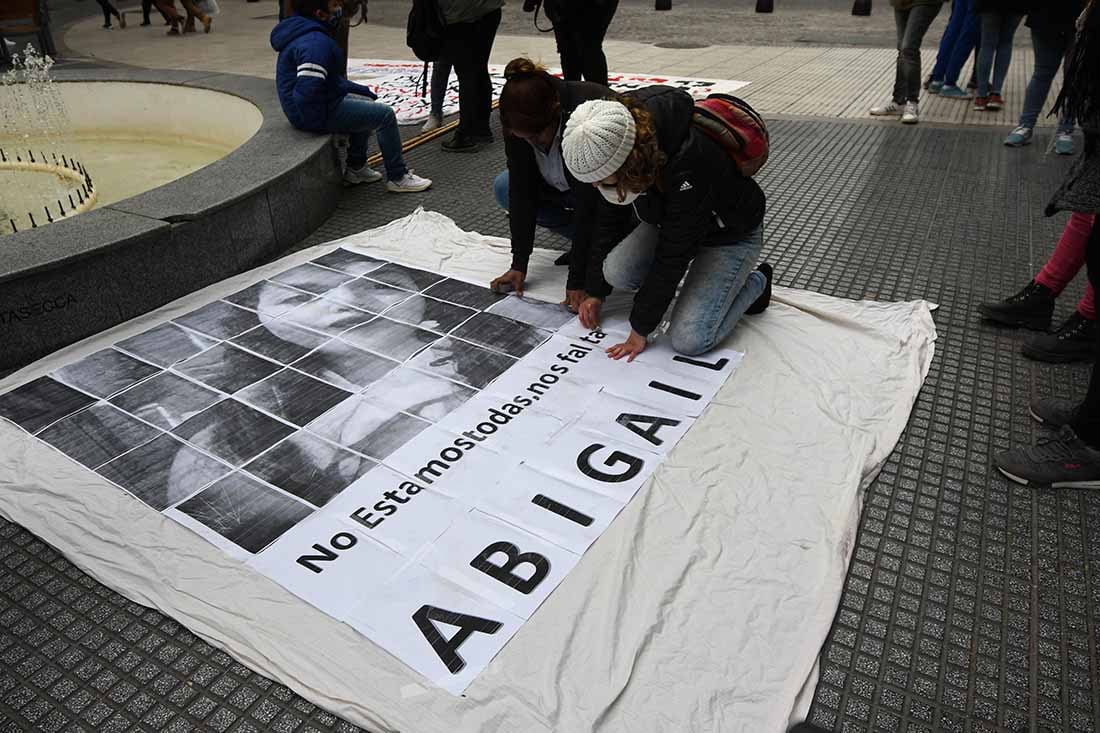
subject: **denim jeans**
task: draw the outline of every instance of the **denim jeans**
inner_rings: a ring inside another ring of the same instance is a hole
[[[930,79],[952,86],[957,85],[959,75],[974,48],[978,38],[978,17],[974,12],[974,0],[954,0],[949,22],[942,38],[935,64]]]
[[[894,9],[897,34],[897,46],[898,52],[893,101],[899,104],[918,101],[921,88],[921,67],[920,46],[929,27],[942,8],[940,4],[920,5],[907,9]]]
[[[978,97],[988,97],[992,92],[1000,95],[1011,63],[1014,35],[1024,16],[1017,14],[1005,14],[994,12],[980,14],[981,32],[981,44],[977,62],[978,82]]]
[[[1047,97],[1054,78],[1072,41],[1072,34],[1031,29],[1031,34],[1035,60],[1034,72],[1028,85],[1018,126],[1030,128],[1035,126]],[[1058,120],[1058,133],[1072,134],[1075,125],[1072,117],[1063,115]]]
[[[550,230],[572,241],[575,231],[574,213],[575,209],[575,201],[572,191],[560,192],[546,184],[540,188],[538,204],[536,208],[536,221],[537,225]],[[493,184],[495,197],[498,204],[504,211],[509,211],[509,171],[504,171],[496,177]]]
[[[696,355],[709,351],[730,335],[741,317],[766,288],[766,278],[754,269],[763,244],[763,225],[727,245],[702,247],[690,265],[673,307],[669,334],[672,347],[681,354]],[[643,222],[606,256],[603,267],[604,278],[615,288],[634,291],[642,286],[654,261],[659,241],[659,230],[654,225]]]
[[[359,168],[366,162],[368,141],[371,132],[377,132],[379,146],[384,159],[386,175],[389,181],[396,181],[404,177],[408,170],[402,155],[402,145],[394,111],[389,105],[360,98],[354,98],[349,95],[345,97],[330,114],[328,125],[330,132],[349,134],[349,146],[347,162],[349,168]]]

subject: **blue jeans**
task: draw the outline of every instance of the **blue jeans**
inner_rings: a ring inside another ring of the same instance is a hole
[[[536,221],[537,225],[550,230],[572,241],[575,231],[574,215],[575,203],[572,191],[560,192],[547,185],[540,187],[539,198],[536,209]],[[504,171],[496,177],[493,184],[495,197],[498,204],[504,211],[509,211],[509,171]]]
[[[981,44],[977,62],[978,80],[978,97],[987,97],[992,93],[1001,94],[1011,61],[1014,35],[1024,15],[1016,14],[1005,14],[994,12],[980,14],[981,30]]]
[[[1054,78],[1072,41],[1072,35],[1068,33],[1046,32],[1032,29],[1031,34],[1035,60],[1035,65],[1033,75],[1028,85],[1019,122],[1020,127],[1032,128],[1036,125],[1039,115],[1046,100]],[[1058,133],[1072,134],[1075,125],[1072,117],[1062,115],[1058,121]]]
[[[954,0],[949,22],[942,38],[937,57],[931,76],[932,81],[943,82],[947,85],[957,85],[959,75],[974,48],[978,38],[978,17],[974,12],[973,0]]]
[[[754,269],[763,244],[763,225],[727,245],[701,247],[690,265],[673,308],[669,333],[672,347],[681,354],[696,355],[709,351],[730,335],[741,317],[766,288],[766,278]],[[659,241],[659,230],[654,225],[643,222],[606,256],[603,267],[604,278],[615,288],[634,291],[642,286],[653,264]]]
[[[349,168],[358,169],[367,162],[367,146],[371,132],[377,132],[379,146],[384,160],[386,175],[389,181],[397,181],[404,177],[408,170],[402,155],[402,145],[394,111],[389,105],[360,98],[354,98],[350,95],[345,97],[331,113],[329,119],[329,132],[349,134],[349,146],[347,164]]]

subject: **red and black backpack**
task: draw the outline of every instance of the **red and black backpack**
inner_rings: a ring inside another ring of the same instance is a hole
[[[769,134],[764,120],[747,102],[731,95],[716,93],[695,103],[693,122],[704,134],[718,143],[727,153],[745,176],[753,176],[766,164],[769,154]]]

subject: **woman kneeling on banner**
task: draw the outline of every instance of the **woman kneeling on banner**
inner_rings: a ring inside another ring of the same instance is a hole
[[[578,180],[567,171],[562,157],[561,138],[570,115],[582,102],[614,96],[606,87],[586,82],[560,80],[526,58],[517,58],[508,64],[504,73],[506,80],[500,98],[500,113],[505,135],[507,170],[498,175],[493,184],[498,205],[509,212],[512,254],[511,269],[490,283],[494,290],[511,289],[522,295],[537,224],[572,239],[572,255],[566,254],[557,264],[570,264],[565,303],[575,313],[587,292],[606,295],[611,290],[604,281],[598,264],[589,272],[589,250],[599,217],[595,213],[601,208],[611,209],[591,186]],[[616,208],[608,213],[613,225],[625,235],[632,224],[631,211]]]
[[[762,312],[770,301],[772,268],[766,263],[753,270],[762,247],[765,195],[753,179],[744,175],[725,149],[693,124],[694,102],[689,93],[662,85],[636,91],[617,101],[588,101],[576,110],[566,125],[562,146],[566,166],[576,179],[593,184],[607,201],[627,209],[631,204],[642,222],[620,242],[614,228],[599,227],[589,256],[602,265],[603,276],[614,288],[636,291],[630,318],[631,332],[627,341],[607,349],[611,358],[631,360],[645,349],[648,336],[657,328],[684,278],[670,321],[669,333],[673,349],[688,356],[705,353],[731,334],[742,315]],[[578,312],[586,328],[598,327],[603,295],[589,291]]]

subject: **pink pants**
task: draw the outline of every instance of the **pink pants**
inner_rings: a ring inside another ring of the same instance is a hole
[[[1086,260],[1086,247],[1094,222],[1094,215],[1073,213],[1070,218],[1056,247],[1050,258],[1034,280],[1052,290],[1055,295],[1059,295],[1084,265]],[[1095,295],[1092,285],[1088,284],[1083,298],[1078,303],[1077,310],[1081,316],[1089,320],[1096,320]]]

